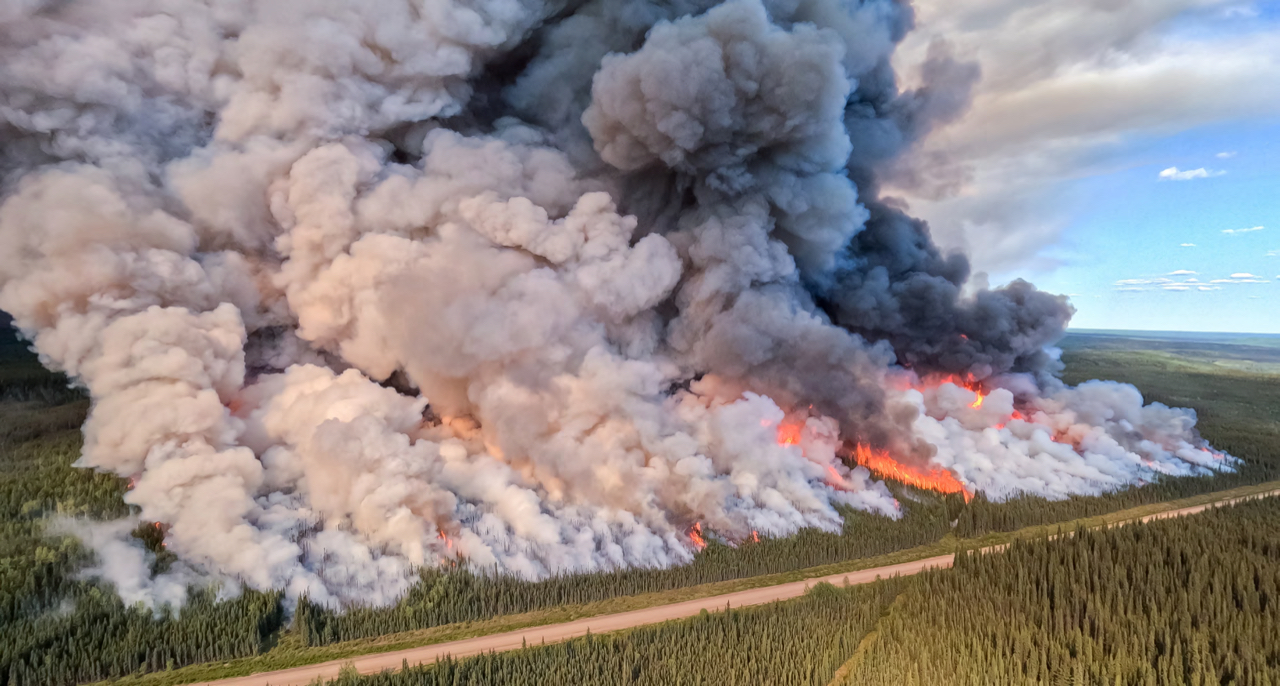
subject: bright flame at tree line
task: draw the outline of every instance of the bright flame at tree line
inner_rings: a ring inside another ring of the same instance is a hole
[[[857,444],[854,451],[855,462],[882,477],[890,478],[915,487],[934,491],[945,494],[961,493],[967,503],[973,496],[972,492],[965,488],[951,472],[945,469],[935,468],[926,471],[903,464],[895,460],[885,451],[872,449],[864,444]]]

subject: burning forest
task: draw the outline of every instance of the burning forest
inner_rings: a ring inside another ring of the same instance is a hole
[[[0,302],[49,368],[66,372],[92,396],[80,466],[129,478],[137,520],[99,526],[83,536],[128,602],[180,601],[185,585],[230,582],[332,605],[392,602],[407,589],[414,569],[464,561],[521,577],[687,563],[710,539],[744,542],[842,526],[837,506],[898,517],[902,508],[882,480],[995,501],[1029,493],[1055,499],[1233,468],[1199,437],[1193,412],[1145,402],[1136,388],[1107,381],[1064,386],[1054,347],[1073,313],[1069,302],[1020,281],[993,290],[970,284],[967,258],[935,248],[927,226],[880,192],[882,172],[924,136],[963,112],[978,71],[938,43],[919,67],[920,87],[902,90],[888,60],[913,23],[910,5],[896,0],[761,2],[321,0],[303,16],[272,0],[69,3],[33,0],[0,5]],[[175,562],[154,578],[130,529],[151,522]]]

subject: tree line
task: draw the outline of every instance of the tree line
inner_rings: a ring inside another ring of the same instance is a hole
[[[841,588],[821,583],[799,599],[746,609],[733,609],[641,628],[621,634],[590,636],[562,643],[472,657],[363,677],[350,672],[331,682],[334,686],[507,686],[567,684],[677,686],[754,686],[769,685],[825,686],[906,583],[895,578],[878,584]]]

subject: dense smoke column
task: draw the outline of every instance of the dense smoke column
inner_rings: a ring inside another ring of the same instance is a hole
[[[1055,360],[1045,349],[1060,339],[1074,310],[1064,297],[1043,293],[1021,279],[1001,288],[978,291],[968,298],[961,294],[969,274],[968,260],[961,254],[941,255],[930,241],[926,224],[880,202],[868,202],[870,217],[864,230],[853,238],[833,286],[816,294],[835,322],[871,340],[884,340],[892,344],[898,363],[921,374],[937,373],[961,375],[976,380],[1007,373],[1033,373],[1041,382],[1052,383]]]
[[[1192,412],[1144,404],[1136,389],[1109,383],[1061,388],[1045,348],[1063,332],[1070,306],[1023,283],[966,294],[967,261],[933,246],[926,226],[880,195],[877,181],[923,134],[962,111],[978,72],[936,44],[920,67],[920,88],[901,93],[888,60],[912,23],[909,5],[879,0],[456,2],[321,0],[299,11],[276,1],[141,0],[70,3],[34,0],[0,5],[0,163],[0,301],[47,365],[72,375],[94,399],[79,465],[129,477],[139,517],[160,524],[181,565],[153,580],[126,522],[77,529],[103,562],[96,571],[136,601],[174,602],[193,581],[283,589],[331,604],[392,602],[408,585],[414,567],[459,559],[520,576],[685,563],[697,550],[691,527],[728,540],[839,526],[838,503],[896,517],[900,506],[868,470],[841,459],[851,445],[995,497],[1097,493],[1165,475],[1205,474],[1226,464],[1196,437]],[[965,377],[962,385],[927,378],[937,371]]]

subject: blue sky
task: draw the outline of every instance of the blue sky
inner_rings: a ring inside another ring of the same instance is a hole
[[[1061,189],[1072,216],[1060,242],[1044,252],[1061,266],[1047,270],[1033,268],[992,275],[997,282],[1024,275],[1046,290],[1069,294],[1078,311],[1072,326],[1087,328],[1263,332],[1280,334],[1280,121],[1217,123],[1166,137],[1138,138],[1120,147],[1110,160],[1117,169],[1064,184]],[[1176,166],[1180,171],[1205,169],[1209,177],[1184,180],[1161,179],[1159,172]]]
[[[913,154],[900,186],[887,185],[929,223],[943,248],[965,250],[974,266],[994,286],[1020,276],[1049,291],[1069,294],[1078,311],[1073,327],[1280,333],[1280,0],[1119,0],[1086,4],[1075,0],[916,0],[920,25],[895,57],[895,67],[909,88],[914,67],[934,41],[946,41],[960,58],[976,61],[983,72],[970,109],[961,119],[932,133]]]

